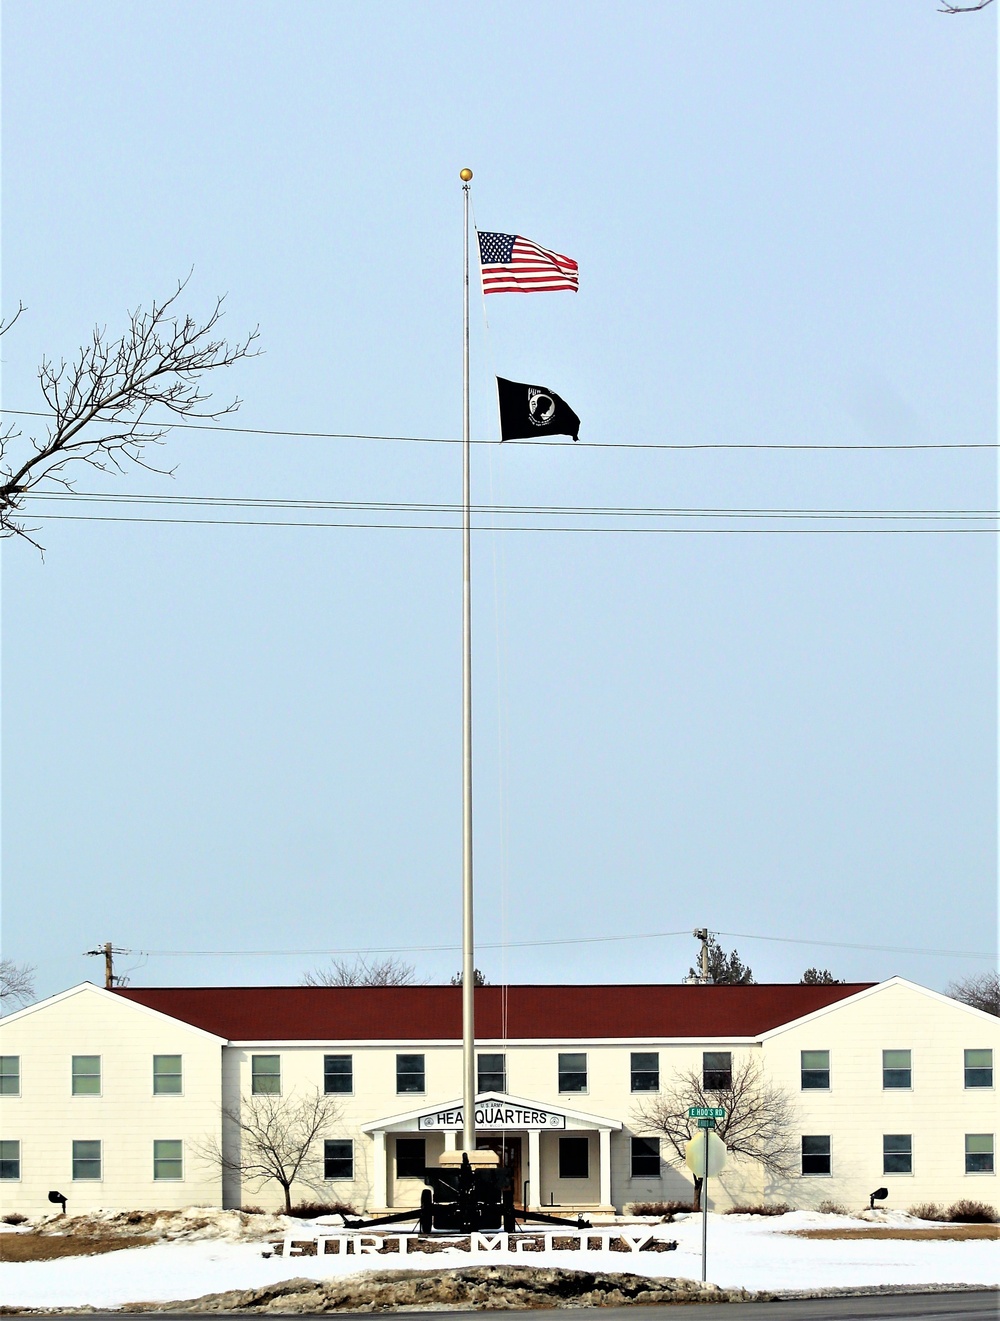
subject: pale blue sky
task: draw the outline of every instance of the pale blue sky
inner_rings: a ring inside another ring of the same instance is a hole
[[[746,0],[605,4],[61,3],[6,0],[3,10],[3,299],[29,311],[3,343],[3,406],[38,408],[34,368],[195,269],[186,300],[198,311],[226,291],[233,335],[259,322],[265,355],[217,382],[220,398],[239,390],[246,427],[446,436],[460,431],[460,166],[474,168],[473,203],[481,227],[525,234],[580,261],[581,294],[494,298],[473,305],[474,431],[495,436],[491,372],[556,388],[581,416],[584,441],[949,443],[996,441],[996,8],[958,19],[938,14],[935,0]],[[996,942],[996,545],[992,535],[630,535],[482,533],[475,539],[476,823],[479,935],[524,941],[712,929],[806,941],[988,952]],[[3,953],[37,964],[44,994],[101,972],[80,953],[105,938],[131,950],[299,950],[445,945],[460,938],[460,539],[451,533],[54,522],[44,523],[45,562],[24,544],[3,544]],[[994,452],[652,451],[525,447],[476,450],[476,497],[519,504],[836,509],[996,509]],[[461,496],[457,447],[176,432],[167,444],[174,481],[133,472],[112,487],[120,492],[446,503]],[[680,980],[696,949],[689,937],[483,951],[478,961],[492,980]],[[796,979],[812,963],[854,980],[903,974],[937,987],[984,964],[971,959],[729,938],[762,980]],[[141,983],[296,981],[318,956],[123,959]],[[454,951],[412,954],[422,976],[441,980],[459,965]]]

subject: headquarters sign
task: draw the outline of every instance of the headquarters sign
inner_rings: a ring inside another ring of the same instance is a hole
[[[496,1102],[483,1102],[476,1105],[475,1122],[477,1129],[488,1130],[543,1130],[566,1129],[565,1115],[539,1108]],[[463,1107],[459,1106],[422,1115],[418,1121],[418,1131],[434,1131],[462,1130],[464,1124]]]

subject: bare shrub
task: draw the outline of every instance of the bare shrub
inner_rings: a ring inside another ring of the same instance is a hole
[[[15,1226],[27,1223],[28,1217],[20,1213],[14,1212],[2,1216],[2,1223]]]
[[[947,1220],[952,1223],[987,1224],[996,1224],[1000,1219],[996,1209],[991,1205],[966,1199],[962,1199],[951,1205],[946,1214]]]
[[[825,1214],[848,1215],[851,1213],[844,1206],[831,1200],[825,1200],[819,1203],[817,1210],[821,1213]]]
[[[661,1201],[639,1202],[633,1203],[625,1208],[627,1214],[638,1216],[661,1216],[670,1224],[675,1214],[682,1212],[689,1213],[693,1209],[690,1203],[673,1200],[671,1201]]]
[[[783,1203],[767,1204],[759,1203],[747,1205],[736,1205],[726,1210],[725,1214],[731,1215],[736,1214],[762,1216],[779,1216],[789,1213],[794,1209],[789,1204]]]
[[[339,1202],[331,1203],[318,1202],[302,1202],[293,1206],[289,1214],[293,1217],[301,1219],[310,1219],[330,1214],[353,1215],[357,1213],[352,1205]]]
[[[908,1214],[923,1220],[943,1222],[948,1218],[946,1212],[937,1203],[922,1203],[911,1206],[908,1210]]]

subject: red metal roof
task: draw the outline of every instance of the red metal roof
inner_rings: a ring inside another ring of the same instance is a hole
[[[476,1036],[482,1040],[552,1039],[561,1040],[752,1037],[866,989],[871,983],[828,985],[776,984],[741,986],[633,985],[517,985],[506,988],[506,1031],[501,1023],[501,987],[489,986],[476,989]],[[271,987],[118,988],[113,993],[233,1041],[461,1040],[461,990],[450,986],[343,988],[277,986]]]

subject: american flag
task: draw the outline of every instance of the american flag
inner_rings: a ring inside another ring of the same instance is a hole
[[[570,258],[543,248],[522,236],[499,233],[478,231],[483,287],[484,294],[503,292],[525,293],[543,291],[578,290],[578,263]]]

